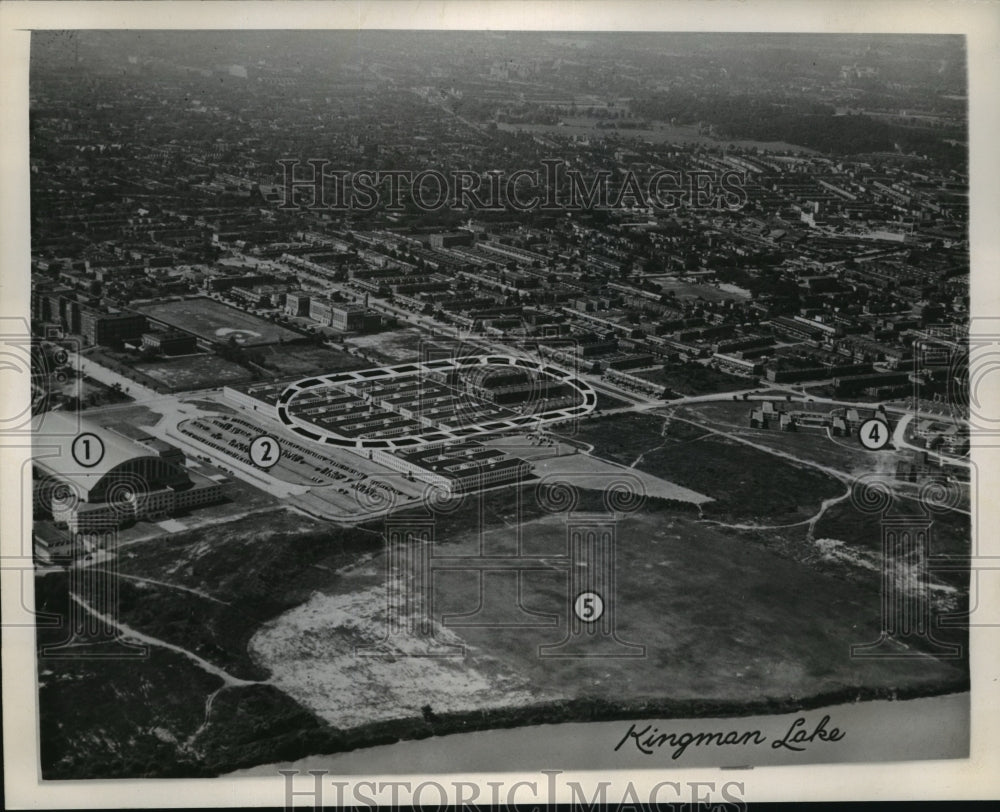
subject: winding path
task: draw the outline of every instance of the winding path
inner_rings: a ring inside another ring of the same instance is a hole
[[[99,612],[77,594],[70,592],[70,598],[91,614],[106,624],[118,630],[123,638],[128,638],[142,643],[167,649],[182,655],[190,660],[203,670],[223,680],[225,687],[240,687],[264,684],[268,681],[252,680],[247,680],[233,676],[223,669],[218,667],[196,654],[186,649],[140,632],[123,623],[119,622],[108,616]]]

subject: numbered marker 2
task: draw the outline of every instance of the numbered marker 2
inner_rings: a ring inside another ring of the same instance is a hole
[[[249,449],[249,455],[252,463],[261,468],[268,469],[274,466],[280,458],[281,450],[279,441],[275,437],[268,435],[260,435],[251,442]]]
[[[874,418],[866,421],[860,425],[858,436],[862,445],[869,450],[880,450],[887,446],[891,437],[891,433],[888,425],[885,421]]]

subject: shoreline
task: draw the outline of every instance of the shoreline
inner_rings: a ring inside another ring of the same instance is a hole
[[[278,769],[315,769],[317,763],[330,764],[334,773],[363,774],[378,770],[389,773],[404,773],[428,769],[425,760],[429,755],[455,772],[453,761],[476,757],[472,743],[504,737],[518,740],[499,749],[496,741],[485,748],[486,754],[504,752],[523,758],[540,738],[553,741],[542,746],[555,752],[578,751],[580,735],[601,732],[617,734],[606,736],[608,767],[632,754],[633,766],[691,766],[690,759],[651,758],[639,752],[617,756],[610,752],[633,721],[662,722],[671,727],[699,728],[710,722],[722,724],[735,719],[741,727],[756,718],[778,728],[789,721],[785,717],[861,707],[907,711],[901,703],[947,705],[950,709],[969,703],[969,685],[966,679],[927,688],[853,688],[826,692],[807,698],[766,699],[743,703],[729,700],[657,700],[611,704],[600,700],[578,699],[511,708],[457,712],[442,714],[432,722],[412,717],[339,731],[339,746],[281,761],[263,764],[236,766],[223,776],[275,775]],[[934,715],[914,710],[903,718],[918,723],[931,720]],[[868,760],[900,760],[914,757],[882,751]],[[886,720],[869,725],[875,734],[887,726]],[[815,763],[811,753],[808,758],[794,758],[787,763]],[[932,751],[925,758],[960,757]],[[414,764],[399,758],[401,750],[415,758]],[[499,769],[495,763],[478,767],[479,772]],[[968,718],[964,724],[964,742],[968,748]],[[507,769],[527,769],[524,765],[512,764]],[[462,768],[476,771],[475,765]]]

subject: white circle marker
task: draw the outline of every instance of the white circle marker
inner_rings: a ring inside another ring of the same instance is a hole
[[[104,444],[101,438],[95,434],[86,431],[75,438],[71,446],[71,451],[74,461],[83,467],[88,468],[96,466],[104,456],[105,450]]]
[[[274,437],[270,435],[260,435],[251,442],[249,449],[249,455],[252,463],[261,468],[268,469],[272,467],[279,461],[281,453],[281,449],[279,441]]]
[[[600,619],[604,612],[604,604],[603,600],[599,594],[595,592],[584,592],[576,597],[574,604],[574,612],[580,620],[588,623],[595,622]]]
[[[883,420],[876,418],[872,418],[867,420],[861,424],[858,435],[861,443],[866,449],[873,450],[880,450],[886,446],[891,438],[891,433],[888,424]]]

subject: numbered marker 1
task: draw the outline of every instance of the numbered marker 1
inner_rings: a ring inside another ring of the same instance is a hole
[[[574,604],[574,612],[580,620],[588,623],[595,622],[600,619],[604,612],[604,604],[603,600],[599,594],[595,592],[584,592],[576,597]]]
[[[90,432],[84,432],[75,438],[71,446],[71,451],[74,461],[82,467],[89,468],[96,466],[103,458],[105,451],[104,443],[100,437]]]
[[[252,463],[261,468],[268,469],[274,466],[280,458],[281,450],[279,441],[275,437],[268,435],[262,435],[255,438],[251,443],[249,449],[249,455]]]
[[[867,420],[861,424],[858,435],[861,443],[864,447],[870,450],[880,450],[887,446],[891,437],[891,433],[888,425],[885,421],[875,418]]]

